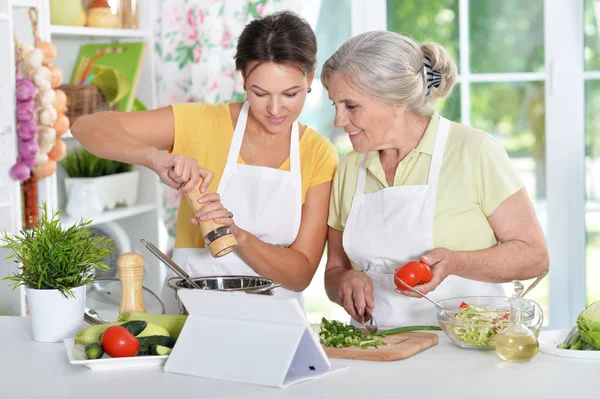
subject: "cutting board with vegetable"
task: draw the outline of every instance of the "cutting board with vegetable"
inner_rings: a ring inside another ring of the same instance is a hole
[[[336,348],[328,347],[324,347],[326,354],[331,358],[339,358],[359,360],[386,361],[391,361],[404,359],[412,356],[430,347],[437,345],[438,341],[438,336],[432,333],[418,332],[408,332],[400,334],[383,337],[380,339],[385,345],[371,346],[366,348],[356,347]]]
[[[437,345],[439,339],[436,334],[421,331],[438,331],[442,329],[438,326],[409,326],[396,328],[378,332],[374,334],[369,334],[359,328],[334,320],[323,318],[320,325],[312,327],[318,332],[320,341],[328,357],[360,360],[391,361],[408,358],[428,348]]]

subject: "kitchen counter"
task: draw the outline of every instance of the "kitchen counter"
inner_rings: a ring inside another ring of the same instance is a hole
[[[0,316],[0,397],[9,399],[18,398],[100,398],[104,399],[119,398],[245,398],[360,398],[364,399],[397,398],[456,398],[507,399],[511,397],[542,398],[600,398],[598,383],[600,376],[600,361],[568,359],[553,357],[540,352],[530,363],[516,364],[502,362],[493,351],[466,350],[458,348],[442,335],[438,345],[407,359],[394,362],[370,362],[332,359],[332,364],[349,366],[348,368],[315,380],[301,383],[282,389],[219,381],[166,373],[159,367],[130,370],[91,370],[81,365],[71,365],[68,361],[63,344],[38,343],[32,340],[29,318]]]

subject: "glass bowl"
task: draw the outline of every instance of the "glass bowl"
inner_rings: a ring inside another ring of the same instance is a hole
[[[510,319],[510,298],[499,296],[473,296],[471,297],[461,297],[438,301],[444,309],[436,308],[438,322],[446,335],[453,343],[462,348],[479,349],[491,349],[495,347],[496,336],[508,326]],[[523,322],[537,337],[543,322],[543,312],[539,305],[534,301],[523,299],[524,303],[523,310]],[[476,309],[461,309],[461,303],[465,303]]]

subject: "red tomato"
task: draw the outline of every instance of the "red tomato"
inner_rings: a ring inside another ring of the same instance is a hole
[[[111,326],[102,335],[101,343],[102,347],[107,354],[112,357],[129,357],[136,356],[140,348],[140,344],[136,337],[125,328],[121,326]]]
[[[431,269],[425,263],[418,261],[411,261],[402,266],[396,271],[395,275],[408,285],[414,287],[419,284],[424,284],[430,281],[432,277]],[[395,284],[399,290],[404,291],[409,290],[399,282],[394,279]]]

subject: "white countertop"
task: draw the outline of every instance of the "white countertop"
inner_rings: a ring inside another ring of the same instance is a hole
[[[29,318],[0,316],[0,398],[100,398],[104,399],[127,398],[133,399],[215,398],[356,398],[369,399],[392,398],[431,398],[442,399],[455,398],[508,399],[512,397],[535,398],[600,398],[600,361],[559,358],[540,353],[530,362],[523,364],[503,363],[493,352],[459,349],[442,335],[438,345],[407,359],[394,362],[372,362],[331,359],[334,365],[345,365],[349,368],[316,380],[301,383],[282,389],[219,381],[166,373],[159,367],[130,370],[92,370],[80,365],[71,365],[68,361],[63,344],[36,343],[31,339]]]

